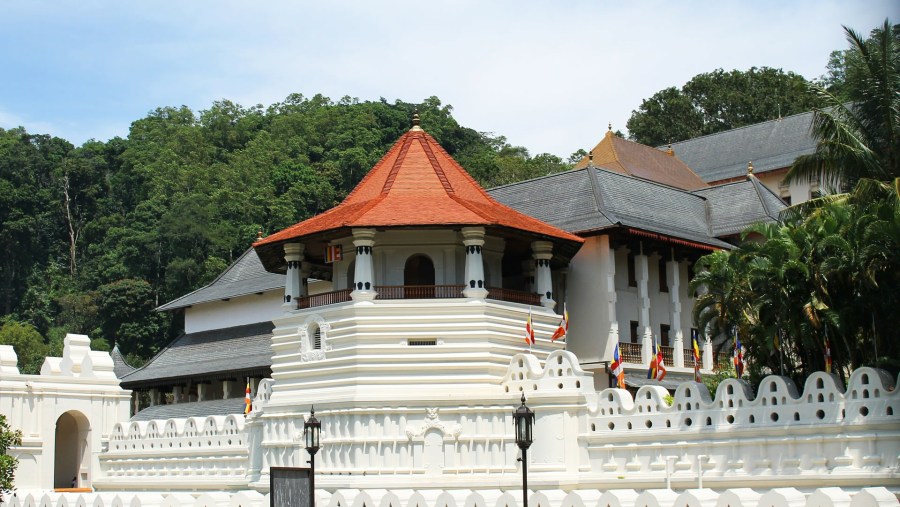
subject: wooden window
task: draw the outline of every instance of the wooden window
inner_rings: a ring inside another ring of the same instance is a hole
[[[638,321],[630,321],[630,343],[639,343],[638,336]]]
[[[629,287],[637,287],[636,272],[635,259],[635,255],[630,251],[627,256],[627,262],[628,284]]]
[[[669,339],[670,326],[665,324],[660,324],[660,342],[661,346],[670,346]]]
[[[670,290],[668,289],[667,276],[667,264],[664,258],[660,258],[658,263],[659,285],[659,291],[662,293],[666,293]]]

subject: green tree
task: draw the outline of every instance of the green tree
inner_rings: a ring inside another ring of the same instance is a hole
[[[39,374],[44,360],[49,350],[42,336],[33,326],[7,318],[0,329],[0,344],[12,346],[16,352],[21,374]]]
[[[167,322],[167,315],[154,312],[156,302],[150,284],[143,280],[125,279],[104,285],[99,288],[99,303],[103,334],[108,343],[118,344],[123,354],[146,359],[155,354],[161,346],[159,338],[163,335]]]
[[[870,178],[882,181],[890,181],[900,176],[900,43],[889,21],[885,20],[880,30],[876,30],[868,41],[852,29],[844,28],[850,46],[846,58],[846,80],[841,90],[841,95],[837,95],[818,85],[811,85],[811,89],[820,99],[822,107],[815,109],[812,130],[817,141],[815,153],[798,157],[785,177],[785,182],[803,182],[818,178],[828,187],[851,189],[860,178]]]
[[[17,458],[7,454],[9,447],[22,445],[22,434],[20,430],[12,430],[8,424],[5,415],[0,414],[0,500],[2,500],[5,493],[12,491],[14,477],[18,462]]]
[[[768,67],[753,67],[745,71],[734,70],[727,72],[721,69],[695,76],[681,88],[669,87],[644,100],[639,108],[634,111],[626,124],[630,139],[652,147],[731,129],[784,116],[808,111],[819,102],[817,97],[808,92],[808,81],[798,74]]]

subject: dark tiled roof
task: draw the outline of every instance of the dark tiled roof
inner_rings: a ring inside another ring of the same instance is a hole
[[[815,141],[809,132],[814,113],[808,112],[683,141],[672,145],[675,155],[693,169],[706,182],[719,181],[746,175],[748,162],[752,161],[756,174],[789,167],[799,155],[813,153],[815,149]]]
[[[114,374],[119,380],[136,369],[127,362],[119,350],[117,344],[111,353],[114,365]]]
[[[694,191],[693,194],[707,198],[710,206],[710,218],[713,235],[720,237],[738,234],[749,225],[759,222],[768,222],[777,220],[779,212],[787,206],[780,199],[754,177],[749,177],[744,180],[715,186],[705,189]]]
[[[223,399],[152,406],[145,409],[132,416],[131,421],[141,421],[200,416],[242,414],[245,406],[244,398]]]
[[[195,304],[226,299],[239,296],[263,292],[284,287],[284,275],[266,272],[254,248],[250,248],[217,278],[208,285],[159,307],[157,311],[164,311],[187,307]]]
[[[574,233],[583,234],[614,227],[629,227],[723,248],[732,246],[711,235],[707,217],[706,198],[686,191],[642,179],[594,167],[574,170],[491,189],[490,193],[498,200],[522,212]]]
[[[159,353],[147,364],[122,378],[122,387],[129,388],[170,383],[174,380],[193,377],[217,375],[267,369],[271,367],[272,355],[270,342],[274,325],[270,322],[254,324],[181,335]]]

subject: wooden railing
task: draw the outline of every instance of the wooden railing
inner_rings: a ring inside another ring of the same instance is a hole
[[[674,367],[674,350],[672,347],[664,346],[660,346],[659,348],[662,352],[664,361],[664,365],[667,367]]]
[[[642,359],[641,354],[642,348],[641,343],[620,342],[619,345],[621,360],[625,362],[631,363],[642,364]]]
[[[523,304],[538,306],[541,304],[540,300],[541,298],[539,294],[511,289],[497,288],[488,288],[488,299],[492,299]]]
[[[375,286],[375,290],[378,294],[376,299],[383,300],[412,299],[439,299],[462,298],[465,285],[418,285],[396,286]],[[335,291],[298,298],[298,309],[304,309],[346,302],[351,300],[350,294],[354,289],[344,289]],[[488,298],[492,299],[529,305],[540,306],[540,295],[533,293],[511,289],[489,288]]]
[[[693,350],[687,347],[684,351],[684,367],[689,368],[694,368],[695,362],[693,354]],[[700,366],[702,367],[702,361]]]
[[[299,298],[298,303],[298,308],[302,309],[322,306],[346,302],[351,300],[350,295],[353,289],[344,289],[340,290]]]
[[[463,297],[462,292],[465,287],[464,285],[409,285],[405,286],[374,286],[378,295],[375,299],[432,299],[459,298]]]

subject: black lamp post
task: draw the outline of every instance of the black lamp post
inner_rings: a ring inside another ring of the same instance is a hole
[[[521,399],[521,406],[516,409],[513,413],[516,437],[516,442],[521,451],[521,458],[518,460],[522,462],[523,498],[523,507],[528,507],[527,492],[527,450],[533,442],[532,430],[535,417],[535,413],[525,405],[526,399],[523,392]]]
[[[310,457],[310,507],[315,507],[315,483],[314,478],[315,474],[314,457],[320,447],[320,438],[321,424],[314,414],[314,406],[312,406],[309,418],[304,423],[304,433],[306,448]]]

